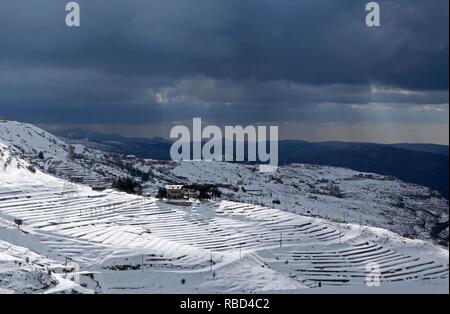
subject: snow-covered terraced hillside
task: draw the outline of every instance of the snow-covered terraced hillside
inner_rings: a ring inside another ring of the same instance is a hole
[[[313,165],[296,164],[279,167],[275,173],[262,174],[257,171],[257,166],[227,163],[205,162],[185,162],[179,163],[128,158],[87,148],[82,145],[68,145],[47,132],[32,125],[11,121],[0,121],[0,143],[9,147],[10,153],[17,157],[26,159],[32,166],[57,177],[101,188],[110,187],[114,179],[124,176],[132,176],[143,184],[146,195],[156,195],[159,188],[167,184],[213,183],[222,186],[223,199],[275,208],[307,216],[318,217],[339,222],[348,222],[384,228],[409,238],[427,240],[447,247],[449,234],[448,211],[448,201],[430,189],[381,175],[357,172],[347,169]],[[70,147],[73,148],[72,160],[68,160]]]
[[[273,207],[302,215],[319,217],[340,222],[349,222],[388,229],[406,237],[433,241],[446,247],[448,243],[449,228],[448,219],[448,201],[427,188],[403,182],[393,178],[375,174],[363,173],[347,169],[315,165],[297,164],[280,167],[273,173],[259,173],[256,166],[226,163],[185,161],[172,168],[165,166],[167,172],[182,182],[219,184],[223,185],[223,197],[230,200]]]
[[[224,184],[223,190],[230,199],[237,198],[241,202],[219,201],[196,203],[190,207],[179,207],[164,203],[154,198],[134,196],[109,190],[97,193],[87,186],[71,184],[31,167],[17,148],[11,148],[4,139],[0,144],[0,280],[0,292],[33,292],[57,293],[74,291],[83,293],[100,292],[120,293],[241,292],[302,292],[311,288],[317,292],[327,292],[337,286],[344,292],[365,288],[374,262],[378,266],[381,286],[372,291],[390,291],[398,285],[409,292],[427,292],[431,285],[431,291],[448,292],[448,250],[419,240],[409,240],[383,229],[342,222],[355,221],[362,215],[370,222],[388,223],[398,216],[384,217],[393,207],[387,206],[395,193],[402,195],[412,186],[398,186],[399,182],[376,177],[359,177],[347,170],[301,165],[283,168],[274,174],[262,175],[255,172],[252,166],[211,163],[206,167],[198,163],[151,165],[159,180],[167,174],[170,181],[183,180],[202,183],[219,182]],[[432,213],[435,219],[445,219],[445,211],[435,196],[424,200],[424,213],[415,214],[416,220],[400,215],[402,224],[412,224]],[[332,178],[351,199],[317,193],[316,189]],[[262,192],[259,196],[243,191],[250,186],[259,186]],[[286,200],[280,204],[271,204],[272,199],[284,195]],[[413,198],[404,198],[408,212]],[[427,193],[419,187],[410,193]],[[279,184],[280,178],[289,184]],[[348,216],[338,219],[343,212]],[[325,221],[317,216],[329,217]],[[23,224],[17,226],[18,218]]]
[[[78,186],[77,192],[68,196],[61,194],[63,182],[40,173],[20,173],[0,171],[0,218],[3,222],[0,232],[0,237],[15,245],[27,246],[40,255],[49,256],[63,263],[68,260],[80,265],[80,270],[86,274],[81,280],[89,288],[98,292],[219,292],[300,291],[308,287],[335,285],[363,285],[369,272],[366,267],[369,263],[378,262],[381,272],[381,285],[389,286],[396,281],[407,282],[448,278],[448,251],[421,241],[407,240],[384,230],[345,224],[337,224],[276,209],[225,201],[201,203],[188,207],[178,207],[162,203],[153,198],[144,198],[111,191],[94,192],[89,188]],[[11,222],[17,217],[23,220],[20,232]]]

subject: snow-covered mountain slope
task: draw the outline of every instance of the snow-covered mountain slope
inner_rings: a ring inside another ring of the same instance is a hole
[[[13,254],[5,248],[0,258],[0,262],[14,259],[27,261],[26,256],[33,255],[31,265],[12,266],[11,262],[4,262],[0,276],[11,278],[2,291],[58,293],[67,291],[108,293],[241,292],[300,292],[308,288],[320,293],[337,286],[345,290],[357,286],[371,291],[366,285],[373,283],[374,266],[381,285],[373,291],[393,291],[399,285],[410,292],[426,292],[431,283],[435,292],[448,293],[448,251],[421,240],[408,240],[384,229],[334,222],[258,205],[223,201],[197,203],[190,207],[179,207],[161,202],[154,198],[146,198],[112,191],[96,192],[87,186],[73,185],[73,193],[61,194],[65,182],[41,172],[28,170],[25,161],[16,158],[5,170],[0,167],[0,244],[20,250],[21,254]],[[5,151],[0,160],[0,166],[10,157]],[[18,219],[23,222],[19,230],[12,222]],[[73,267],[74,272],[67,274],[62,268]],[[28,280],[22,281],[21,272],[26,272]],[[44,276],[46,267],[54,270]],[[31,283],[31,291],[23,287]],[[17,169],[18,163],[26,166]]]
[[[223,185],[224,198],[229,200],[260,204],[302,214],[381,227],[394,231],[407,237],[432,240],[445,246],[448,244],[448,201],[429,189],[384,176],[357,172],[346,169],[321,166],[303,165],[293,165],[282,167],[274,174],[259,174],[256,167],[229,163],[191,162],[176,163],[152,161],[130,160],[120,156],[85,148],[81,145],[74,145],[72,159],[68,158],[71,151],[70,147],[52,135],[32,125],[9,121],[0,123],[0,141],[9,146],[12,154],[27,158],[31,164],[59,177],[94,186],[111,186],[112,181],[118,177],[127,175],[138,176],[146,173],[149,181],[144,185],[148,194],[155,195],[158,189],[168,183],[210,183]],[[45,156],[43,161],[39,156],[40,151]]]
[[[223,186],[223,199],[240,202],[258,204],[304,215],[385,228],[410,238],[429,240],[447,247],[449,234],[448,211],[448,201],[435,192],[427,188],[402,182],[394,178],[333,167],[297,164],[280,167],[274,174],[260,174],[255,166],[238,164],[207,162],[186,162],[178,163],[131,158],[90,149],[78,144],[71,147],[47,132],[32,125],[10,121],[0,122],[0,143],[10,146],[11,154],[25,158],[35,167],[59,177],[92,186],[109,187],[115,178],[123,176],[133,176],[143,183],[146,194],[155,196],[159,188],[167,184],[211,183]]]
[[[0,123],[0,142],[8,146],[13,151],[28,155],[36,155],[40,152],[44,153],[44,155],[50,155],[55,158],[58,157],[65,160],[68,150],[68,145],[49,133],[33,125],[14,121],[4,121]]]
[[[238,164],[207,162],[191,162],[187,161],[179,164],[161,166],[158,171],[182,182],[220,184],[225,198],[235,201],[263,205],[305,215],[319,217],[341,222],[348,222],[385,228],[408,237],[434,241],[444,246],[448,246],[448,201],[430,189],[412,184],[405,183],[394,178],[373,174],[356,172],[348,169],[314,165],[295,164],[281,167],[274,173],[260,174],[255,166]]]
[[[112,180],[118,177],[128,175],[123,164],[115,154],[110,154],[87,148],[85,146],[78,144],[73,145],[67,144],[51,134],[33,125],[12,121],[0,121],[0,144],[8,146],[12,155],[19,156],[29,162],[32,166],[37,167],[49,174],[55,175],[61,178],[93,185],[103,186],[107,187],[111,185]]]
[[[56,286],[57,282],[49,274],[44,267],[37,267],[33,269],[33,265],[37,263],[41,264],[40,261],[36,262],[36,260],[39,260],[35,254],[24,248],[20,248],[0,240],[0,294],[9,293],[24,293],[41,292]]]
[[[4,239],[13,238],[15,242],[25,239],[25,245],[29,244],[27,240],[26,232],[16,228],[13,223],[0,217],[0,294],[33,293],[92,293],[93,291],[82,287],[69,278],[74,275],[72,268],[45,256],[38,254],[26,247],[22,246],[18,246],[4,240]]]
[[[22,293],[26,294],[35,293],[93,293],[88,289],[84,288],[67,278],[67,274],[56,274],[55,271],[60,270],[70,270],[66,266],[38,254],[26,248],[10,244],[10,243],[0,240],[0,294],[13,294]]]
[[[416,238],[448,241],[448,203],[429,189],[374,174],[365,174],[339,168],[305,165],[282,166],[273,174],[260,174],[255,166],[228,163],[190,162],[178,163],[130,159],[76,146],[72,154],[71,148],[45,132],[29,125],[3,121],[0,137],[0,243],[5,248],[0,258],[0,278],[7,283],[0,287],[0,292],[128,292],[192,292],[300,292],[310,288],[319,293],[332,291],[336,285],[343,292],[365,287],[368,292],[392,291],[424,292],[431,290],[448,293],[448,250],[420,240],[409,240],[385,229]],[[151,197],[140,197],[108,190],[96,192],[86,184],[96,185],[97,181],[137,173],[149,173],[149,181],[145,183],[146,190],[153,193],[166,183],[213,183],[221,186],[223,200],[199,203],[186,208],[169,205]],[[380,287],[371,291],[365,284],[374,264],[379,267]],[[85,174],[81,178],[84,185],[70,183],[62,178]],[[31,254],[43,263],[22,263]],[[60,165],[53,174],[49,165],[58,161]],[[37,162],[41,151],[44,155],[44,163]],[[23,222],[19,229],[13,222],[18,219]],[[67,267],[77,271],[67,274]],[[129,171],[137,168],[142,172]]]

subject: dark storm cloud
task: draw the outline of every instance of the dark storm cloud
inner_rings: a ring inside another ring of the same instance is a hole
[[[212,0],[114,0],[79,1],[82,9],[82,28],[75,30],[64,26],[64,1],[56,0],[25,1],[2,0],[1,18],[2,58],[9,66],[44,66],[79,67],[130,75],[190,76],[201,74],[217,78],[272,80],[286,80],[310,84],[357,84],[375,82],[408,88],[445,89],[448,85],[448,0],[425,1],[397,0],[383,1],[382,28],[369,30],[364,23],[366,1],[350,0],[339,1],[331,0],[308,1],[238,0],[224,1]]]
[[[0,115],[40,123],[119,123],[140,124],[188,119],[195,115],[203,115],[212,120],[243,122],[262,121],[351,122],[389,121],[415,123],[448,123],[448,0],[380,0],[382,8],[382,28],[368,28],[364,23],[366,1],[360,0],[148,0],[79,0],[81,8],[81,28],[73,29],[64,26],[66,0],[2,0],[0,8]]]

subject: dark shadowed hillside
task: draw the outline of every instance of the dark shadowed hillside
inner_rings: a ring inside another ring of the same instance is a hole
[[[395,176],[404,181],[420,184],[434,189],[440,192],[443,196],[448,197],[449,168],[448,160],[448,156],[420,151],[398,148],[385,145],[361,143],[342,143],[338,142],[316,143],[311,143],[296,141],[288,141],[286,142],[280,142],[280,161],[284,163],[296,162],[317,164],[344,167],[360,171],[373,172],[382,174]]]

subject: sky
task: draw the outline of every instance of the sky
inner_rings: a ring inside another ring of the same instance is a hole
[[[191,125],[194,117],[202,118],[204,125],[277,125],[282,139],[362,141],[385,143],[403,142],[449,144],[449,0],[380,0],[382,26],[369,28],[365,23],[367,0],[78,0],[81,10],[81,27],[69,28],[65,23],[67,0],[0,0],[0,117],[33,123],[52,131],[79,128],[131,136],[168,138],[173,125]]]

